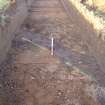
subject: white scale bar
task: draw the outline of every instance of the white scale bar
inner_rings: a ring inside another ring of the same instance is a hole
[[[52,36],[51,41],[51,54],[53,57],[54,53],[54,38]]]

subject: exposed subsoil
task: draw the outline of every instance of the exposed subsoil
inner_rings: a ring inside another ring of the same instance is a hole
[[[81,34],[88,34],[87,30],[82,30],[80,26],[73,19],[73,15],[72,14],[73,10],[71,8],[71,17],[68,16],[63,7],[60,0],[35,0],[30,10],[30,14],[22,26],[19,33],[18,32],[16,36],[12,43],[12,46],[8,54],[7,60],[1,65],[0,74],[0,94],[1,92],[0,99],[1,99],[0,104],[3,105],[99,105],[104,104],[104,99],[103,94],[105,93],[103,88],[99,87],[99,82],[104,80],[104,74],[99,72],[100,68],[96,61],[94,57],[89,54],[88,48],[81,39]],[[51,55],[50,48],[51,34],[54,38],[54,56]],[[32,41],[32,43],[22,40],[23,37],[27,39]]]

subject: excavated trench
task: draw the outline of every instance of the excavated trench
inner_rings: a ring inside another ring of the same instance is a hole
[[[81,39],[83,33],[85,35],[91,34],[91,30],[88,26],[88,30],[84,30],[85,24],[79,23],[75,20],[78,19],[78,21],[80,17],[75,17],[74,13],[78,14],[76,10],[71,6],[70,15],[68,16],[65,9],[60,0],[35,0],[31,7],[29,16],[25,21],[20,30],[16,35],[12,43],[12,46],[8,54],[7,59],[1,66],[0,72],[0,91],[1,95],[0,96],[0,104],[3,105],[104,105],[105,101],[104,93],[105,95],[104,86],[105,86],[104,79],[105,76],[103,72],[100,72],[101,70],[94,56],[90,55],[88,48]],[[51,41],[51,36],[55,37],[54,38],[54,56],[52,56],[50,51]],[[28,41],[22,39],[24,38],[28,40]]]

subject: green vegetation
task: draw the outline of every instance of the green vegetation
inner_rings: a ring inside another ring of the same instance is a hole
[[[7,17],[4,12],[5,12],[5,10],[9,7],[10,3],[10,0],[0,0],[0,24],[1,26],[5,26],[6,22],[6,20],[8,19],[8,15]]]
[[[5,10],[6,8],[7,10],[8,5],[9,7],[10,1],[11,0],[0,0],[0,12]]]
[[[98,10],[94,11],[94,15],[97,16],[98,16],[104,19],[105,21],[105,12],[101,11],[97,9]]]
[[[0,14],[0,24],[1,26],[5,26],[7,22],[8,18],[9,17],[2,14],[1,16]]]

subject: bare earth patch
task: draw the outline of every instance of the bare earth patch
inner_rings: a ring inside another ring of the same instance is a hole
[[[26,105],[84,105],[82,104],[89,105],[100,105],[98,101],[97,102],[97,97],[96,95],[94,96],[95,93],[87,91],[86,88],[91,89],[90,86],[95,85],[93,80],[91,80],[91,78],[84,74],[78,69],[68,68],[66,65],[62,64],[58,58],[50,55],[50,51],[45,48],[41,48],[33,46],[29,44],[27,48],[24,43],[23,45],[19,46],[19,48],[11,49],[12,59],[12,66],[11,64],[6,66],[7,71],[4,71],[4,75],[6,75],[7,76],[3,78],[6,80],[8,77],[8,81],[5,81],[7,83],[4,83],[5,87],[5,88],[9,94],[7,94],[7,99],[10,104],[8,105],[15,104],[20,105],[24,103]]]

